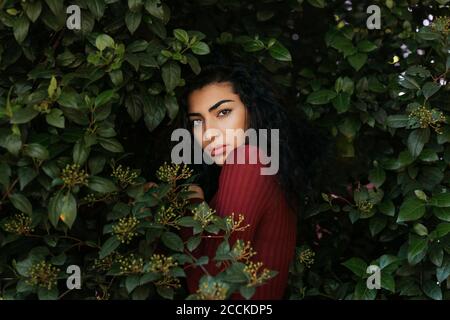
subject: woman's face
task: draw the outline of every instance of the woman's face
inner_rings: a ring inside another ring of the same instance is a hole
[[[248,127],[248,122],[247,109],[241,100],[238,94],[234,93],[231,82],[223,82],[209,84],[200,89],[193,91],[188,98],[188,115],[195,139],[201,145],[203,150],[213,159],[216,164],[222,165],[229,154],[236,148],[245,143],[245,131]]]

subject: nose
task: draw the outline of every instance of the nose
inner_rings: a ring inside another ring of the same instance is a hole
[[[207,126],[205,126],[205,130],[203,134],[203,139],[205,142],[210,141],[212,141],[219,136],[221,135],[220,130]]]

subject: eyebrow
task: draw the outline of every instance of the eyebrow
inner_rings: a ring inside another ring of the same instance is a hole
[[[228,102],[232,102],[235,100],[225,99],[217,102],[208,109],[208,112],[210,112],[216,109],[222,104]],[[199,113],[188,113],[188,116],[201,116],[201,114]]]

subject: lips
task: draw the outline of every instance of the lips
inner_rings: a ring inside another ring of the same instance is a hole
[[[227,145],[222,145],[220,146],[214,147],[211,151],[211,156],[214,157],[218,155],[223,154],[226,150]]]

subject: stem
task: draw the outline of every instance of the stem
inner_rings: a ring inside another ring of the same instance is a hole
[[[9,196],[10,193],[15,186],[19,180],[19,178],[16,178],[11,185],[7,190],[3,196],[1,200],[1,201],[5,200],[7,196]]]

